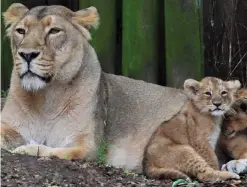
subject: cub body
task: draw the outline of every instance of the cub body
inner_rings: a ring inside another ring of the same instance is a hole
[[[225,114],[225,118],[223,124],[222,132],[219,143],[219,157],[221,161],[225,163],[222,168],[224,170],[233,171],[237,173],[247,173],[247,89],[241,89],[238,93],[238,99],[234,102],[229,111]],[[234,159],[236,160],[229,160]],[[228,155],[228,157],[225,156]]]
[[[196,177],[201,181],[209,181],[224,180],[232,178],[238,178],[238,175],[228,172],[222,172],[218,171],[219,167],[217,158],[214,151],[220,132],[221,124],[223,115],[229,108],[234,99],[235,92],[240,86],[240,81],[231,81],[225,82],[219,79],[211,77],[206,77],[200,82],[190,79],[186,80],[184,84],[184,88],[189,98],[179,113],[167,122],[163,122],[154,133],[145,150],[143,163],[144,171],[149,177],[156,178],[170,178],[174,179],[181,178]]]

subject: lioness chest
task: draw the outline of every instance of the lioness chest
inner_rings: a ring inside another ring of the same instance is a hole
[[[64,117],[60,115],[60,118],[53,118],[54,115],[44,116],[38,116],[34,115],[32,116],[26,117],[24,121],[17,122],[16,127],[20,133],[25,137],[27,143],[36,144],[40,144],[45,145],[51,147],[64,147],[68,146],[80,135],[88,134],[92,131],[92,127],[86,124],[92,124],[92,120],[91,122],[89,117],[85,117],[86,114],[82,114],[79,116],[72,116],[68,115]],[[82,117],[85,120],[81,120]]]

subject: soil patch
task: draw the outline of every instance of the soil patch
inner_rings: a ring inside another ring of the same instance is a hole
[[[57,158],[40,158],[24,155],[15,155],[1,149],[1,186],[6,187],[6,186],[19,187],[36,187],[47,186],[76,187],[95,187],[99,186],[112,187],[121,187],[125,186],[129,187],[160,186],[160,187],[167,186],[172,186],[172,180],[151,180],[142,175],[138,175],[121,169],[103,165],[95,162],[73,161],[62,160]],[[236,181],[229,181],[222,183],[200,183],[199,187],[210,187],[214,186],[221,187],[247,186],[247,175],[243,175],[240,184],[236,184]]]

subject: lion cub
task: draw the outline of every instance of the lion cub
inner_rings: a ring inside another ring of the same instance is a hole
[[[225,118],[223,122],[222,133],[220,140],[220,145],[221,145],[223,149],[222,150],[226,151],[229,155],[235,159],[247,159],[247,89],[241,89],[238,95],[239,99],[236,100],[231,107],[231,109],[225,114]]]
[[[201,181],[212,181],[232,179],[239,179],[238,175],[234,173],[223,171],[219,171],[218,161],[214,151],[220,132],[220,126],[224,113],[228,110],[235,98],[236,92],[241,86],[239,80],[225,82],[220,79],[212,77],[206,77],[199,82],[192,79],[187,79],[184,83],[184,89],[189,98],[179,113],[170,120],[161,124],[154,133],[146,147],[143,161],[144,171],[147,176],[154,178],[167,178],[174,179],[181,178],[188,179],[188,177],[196,177]]]

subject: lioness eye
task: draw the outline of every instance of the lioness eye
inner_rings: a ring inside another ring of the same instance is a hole
[[[211,92],[205,92],[205,95],[210,96],[212,95]]]
[[[227,91],[222,91],[221,94],[222,96],[226,96],[227,95]]]
[[[56,34],[60,32],[62,30],[58,28],[51,28],[49,32],[49,34]]]
[[[24,35],[25,34],[25,30],[20,28],[17,28],[16,30],[19,34]]]

